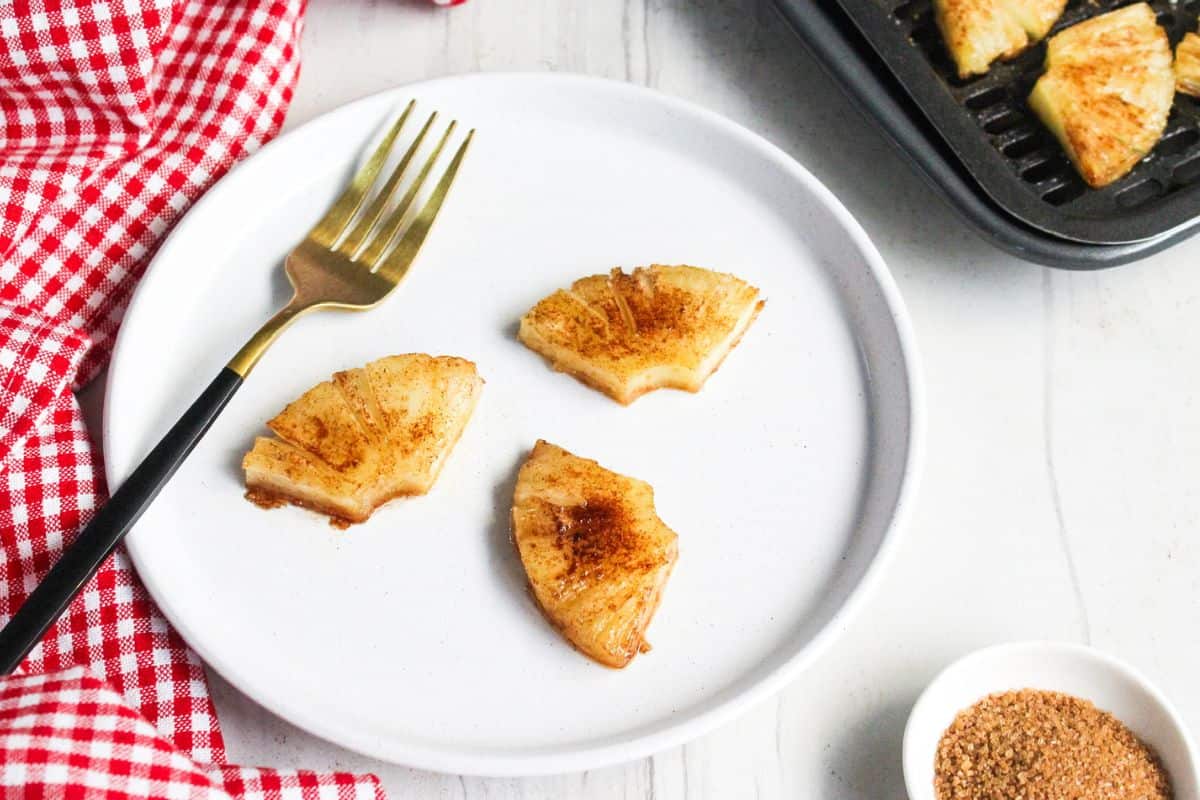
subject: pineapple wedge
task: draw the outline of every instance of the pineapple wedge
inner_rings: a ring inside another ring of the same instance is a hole
[[[586,277],[538,302],[521,320],[519,338],[525,345],[547,358],[555,368],[568,373],[626,405],[648,391],[668,387],[696,392],[735,346],[763,306],[757,289],[736,277],[696,267],[655,265],[636,268],[631,275],[615,268],[610,274]]]
[[[677,558],[677,536],[655,514],[652,488],[644,482],[606,470],[593,461],[581,458],[545,441],[539,441],[519,472],[512,507],[513,536],[533,594],[548,621],[579,651],[607,667],[624,668],[638,653],[650,650],[644,634],[660,602],[663,589]]]
[[[1014,56],[1046,35],[1063,12],[1067,0],[934,0],[935,19],[961,79],[986,72],[995,60]]]
[[[1174,65],[1177,91],[1200,98],[1200,35],[1193,33],[1187,33],[1177,46]]]
[[[1039,78],[1029,99],[1030,106],[1054,134],[1086,182],[1094,188],[1104,187],[1128,173],[1157,144],[1165,128],[1174,96],[1175,79],[1172,67],[1172,54],[1165,31],[1157,24],[1155,14],[1146,3],[1138,3],[1088,20],[1061,31],[1048,41],[1045,73]]]
[[[340,372],[306,392],[266,424],[279,438],[259,437],[243,460],[248,499],[266,508],[290,503],[327,514],[336,525],[365,521],[379,505],[395,497],[428,493],[471,415],[483,384],[472,362],[459,358],[414,354],[385,357],[358,369]]]

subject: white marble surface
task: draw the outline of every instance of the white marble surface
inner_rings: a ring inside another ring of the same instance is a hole
[[[645,84],[699,102],[767,136],[809,167],[857,215],[891,266],[913,315],[928,382],[928,460],[915,518],[882,588],[821,661],[776,699],[695,743],[626,766],[551,778],[492,780],[436,775],[374,762],[315,739],[276,719],[214,676],[213,686],[232,758],[240,763],[375,771],[395,798],[901,798],[900,741],[905,715],[920,689],[941,666],[968,650],[1005,639],[1046,638],[1089,642],[1141,667],[1173,699],[1193,728],[1200,726],[1200,603],[1200,422],[1200,275],[1200,239],[1136,265],[1091,275],[1056,272],[1020,262],[993,249],[964,227],[850,106],[764,3],[748,0],[474,0],[450,12],[429,8],[423,0],[311,0],[304,43],[304,66],[288,127],[369,92],[429,77],[479,70],[573,70]]]

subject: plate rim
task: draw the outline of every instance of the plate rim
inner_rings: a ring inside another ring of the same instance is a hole
[[[233,167],[213,184],[177,221],[152,258],[131,297],[123,319],[132,319],[151,290],[168,273],[154,269],[172,250],[172,246],[187,217],[219,200],[213,188],[247,168],[259,154],[273,150],[331,117],[388,97],[404,98],[407,93],[456,82],[539,82],[621,93],[668,108],[688,121],[704,124],[762,153],[776,166],[791,174],[837,221],[861,254],[889,314],[901,358],[908,401],[906,451],[896,497],[880,541],[863,574],[821,628],[773,670],[745,689],[705,705],[692,714],[658,723],[614,741],[561,749],[546,747],[499,753],[432,747],[419,742],[379,741],[376,737],[311,717],[304,710],[273,699],[239,676],[234,665],[199,642],[194,630],[176,616],[157,581],[141,569],[136,536],[126,540],[125,547],[143,585],[167,620],[205,665],[242,694],[285,721],[325,741],[386,762],[443,773],[495,777],[541,776],[594,769],[646,757],[695,739],[727,723],[779,692],[825,652],[874,592],[893,557],[911,514],[924,462],[925,436],[924,380],[914,331],[903,298],[884,260],[861,225],[836,196],[801,163],[761,135],[706,107],[649,87],[582,74],[513,71],[463,74],[401,84],[358,98],[321,113],[271,141]],[[122,323],[115,340],[106,381],[102,426],[104,453],[113,452],[110,441],[113,387],[124,372],[122,356],[129,328]],[[105,474],[109,487],[119,485],[123,478],[105,458]]]

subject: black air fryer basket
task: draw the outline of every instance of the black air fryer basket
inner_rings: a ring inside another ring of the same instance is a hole
[[[948,198],[951,206],[995,244],[1025,259],[1059,267],[1088,269],[1127,263],[1167,247],[1200,230],[1200,102],[1178,94],[1164,135],[1157,147],[1124,178],[1102,189],[1088,188],[1053,138],[1025,102],[1042,68],[1046,45],[1034,46],[1010,62],[996,63],[987,74],[964,80],[957,77],[933,19],[932,0],[775,0],[776,4],[824,67],[910,158],[920,173]],[[1200,0],[1151,2],[1173,45],[1188,31],[1196,31]],[[1128,3],[1112,0],[1070,0],[1054,31]]]

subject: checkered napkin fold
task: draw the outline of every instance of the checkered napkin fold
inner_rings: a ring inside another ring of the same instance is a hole
[[[94,377],[106,361],[128,298],[157,243],[182,212],[220,175],[275,134],[282,123],[298,72],[302,0],[6,0],[0,4],[0,620],[6,621],[106,496],[98,454],[86,433],[73,390]],[[383,798],[374,777],[244,768],[229,765],[201,664],[161,616],[120,550],[101,569],[14,677],[0,678],[0,796],[94,798]]]

